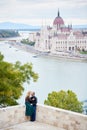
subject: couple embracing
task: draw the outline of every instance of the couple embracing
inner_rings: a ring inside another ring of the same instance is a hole
[[[25,113],[27,120],[30,115],[30,121],[35,121],[36,119],[36,111],[37,97],[35,96],[35,92],[33,92],[29,91],[26,96],[25,99],[25,107],[26,105]]]

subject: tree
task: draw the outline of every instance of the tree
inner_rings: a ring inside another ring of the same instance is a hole
[[[82,113],[83,109],[82,104],[82,102],[78,101],[76,94],[70,90],[66,91],[60,90],[62,91],[57,92],[53,91],[53,92],[48,94],[47,100],[44,101],[44,104],[52,106],[59,108],[60,108],[73,111],[77,112]]]
[[[32,46],[36,45],[35,44],[35,42],[31,41],[27,38],[28,39],[23,39],[22,38],[21,43],[26,44]]]
[[[8,106],[9,105],[16,105],[18,104],[17,99],[19,99],[22,94],[22,93],[24,90],[23,83],[25,82],[30,83],[30,80],[34,79],[32,80],[35,82],[36,82],[38,78],[38,74],[33,71],[32,63],[27,63],[23,65],[20,65],[22,64],[18,61],[14,64],[6,62],[2,59],[4,59],[4,57],[0,52],[0,105]]]
[[[0,30],[0,38],[15,37],[20,35],[19,34],[17,31],[11,30]]]

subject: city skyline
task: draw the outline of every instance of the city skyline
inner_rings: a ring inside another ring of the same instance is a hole
[[[87,15],[86,17],[87,9],[87,0],[54,0],[21,0],[2,0],[4,1],[0,1],[0,22],[5,22],[10,21],[8,22],[22,23],[30,25],[40,25],[41,27],[42,23],[44,25],[52,25],[55,18],[57,16],[58,10],[58,8],[60,12],[60,16],[64,19],[65,25],[71,24],[74,25],[82,25],[87,24]]]

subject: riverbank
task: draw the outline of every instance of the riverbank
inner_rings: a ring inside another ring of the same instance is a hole
[[[33,46],[26,45],[18,42],[12,43],[13,42],[9,43],[11,42],[7,42],[10,46],[11,47],[12,46],[18,49],[25,50],[23,51],[29,52],[34,54],[34,56],[32,57],[37,58],[41,56],[48,57],[50,58],[51,57],[59,59],[67,60],[78,61],[83,62],[87,62],[87,56],[82,55],[84,54],[73,55],[69,54],[71,55],[68,54],[68,55],[61,54],[63,53],[59,54],[51,53],[43,52],[36,50],[35,50]]]
[[[49,56],[51,56],[55,58],[61,59],[74,61],[87,62],[87,58],[83,57],[75,56],[68,56],[70,55],[66,56],[54,54],[49,54]]]

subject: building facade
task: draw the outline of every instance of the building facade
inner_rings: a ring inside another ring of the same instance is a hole
[[[35,45],[35,49],[43,52],[49,52],[53,53],[64,52],[76,52],[78,50],[86,50],[87,52],[87,32],[79,29],[80,30],[76,30],[72,28],[72,25],[68,25],[68,27],[65,26],[64,21],[60,15],[60,14],[59,10],[56,18],[55,18],[53,22],[53,26],[52,27],[48,26],[42,27],[40,31],[35,34],[34,35]]]

